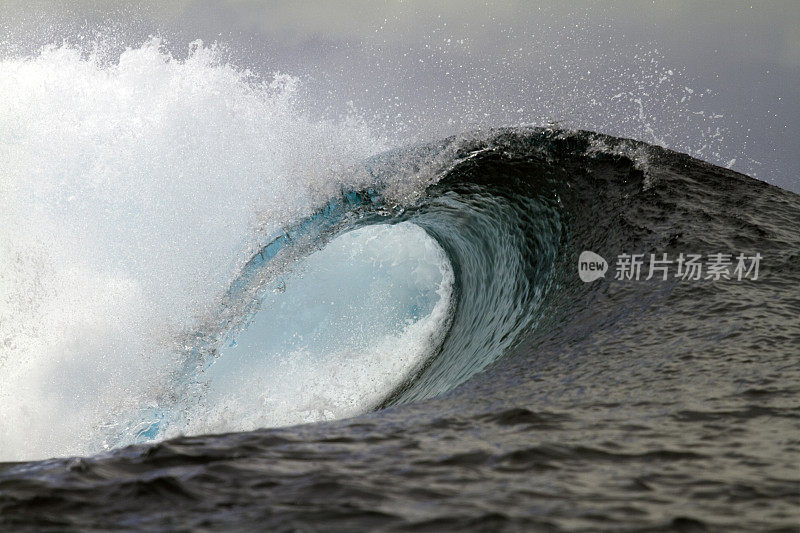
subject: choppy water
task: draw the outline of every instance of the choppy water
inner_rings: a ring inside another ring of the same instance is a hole
[[[432,144],[392,149],[357,120],[341,124],[313,120],[292,107],[290,78],[254,88],[239,73],[204,57],[202,49],[185,62],[165,62],[158,48],[128,51],[112,70],[86,61],[68,49],[53,49],[34,61],[5,64],[31,86],[0,86],[16,100],[4,109],[2,182],[9,193],[2,219],[3,348],[0,372],[0,498],[0,526],[13,529],[252,530],[455,529],[797,530],[800,517],[800,364],[800,295],[800,196],[665,149],[591,133],[525,127],[465,134]],[[614,259],[621,254],[720,254],[762,254],[757,280],[614,279]],[[605,278],[586,284],[578,276],[578,255],[588,249],[612,263]],[[153,69],[164,86],[206,80],[181,96],[138,85]],[[77,81],[56,101],[38,83],[51,73]],[[82,100],[87,88],[108,98],[99,105]]]

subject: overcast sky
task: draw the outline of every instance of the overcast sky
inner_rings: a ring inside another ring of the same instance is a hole
[[[306,102],[313,112],[335,114],[352,107],[390,133],[411,138],[430,138],[470,128],[553,121],[663,144],[733,168],[800,193],[800,2],[680,1],[650,2],[282,2],[195,0],[155,2],[37,2],[5,0],[0,16],[0,51],[5,54],[27,54],[46,43],[103,33],[131,46],[156,33],[166,40],[171,51],[179,57],[193,39],[225,43],[228,60],[266,75],[278,70],[301,78]]]

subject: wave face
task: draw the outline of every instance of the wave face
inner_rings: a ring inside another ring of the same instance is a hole
[[[3,354],[0,360],[0,459],[12,460],[87,453],[187,434],[236,431],[353,416],[381,407],[433,397],[461,384],[512,348],[539,322],[539,305],[554,282],[552,268],[563,234],[559,195],[553,185],[487,176],[467,181],[447,172],[479,155],[486,133],[386,152],[390,145],[355,117],[328,122],[305,115],[295,96],[297,80],[283,75],[264,82],[219,61],[215,50],[196,45],[186,60],[175,60],[154,39],[142,47],[125,51],[114,64],[70,46],[45,48],[37,57],[3,61],[1,163],[4,197],[2,245]]]
[[[3,60],[0,92],[3,204],[0,244],[3,352],[0,361],[0,457],[6,461],[88,453],[181,435],[243,430],[353,416],[381,407],[437,396],[467,380],[514,346],[537,323],[539,305],[552,282],[551,267],[563,231],[556,192],[532,189],[522,194],[510,185],[441,181],[460,160],[476,156],[468,145],[486,137],[482,134],[387,152],[391,145],[354,116],[335,121],[310,118],[296,96],[297,79],[281,75],[265,82],[219,61],[216,51],[197,44],[185,60],[176,60],[155,39],[107,64],[100,54],[66,46],[45,48],[37,57]]]
[[[263,427],[334,419],[437,396],[456,387],[508,352],[538,326],[543,299],[559,281],[553,270],[564,234],[556,184],[546,179],[531,181],[523,178],[530,169],[522,163],[515,171],[482,172],[480,180],[470,175],[471,164],[495,149],[481,135],[480,140],[451,139],[440,145],[397,151],[372,158],[351,173],[369,175],[374,188],[358,193],[346,192],[325,207],[276,236],[247,263],[227,294],[222,310],[200,342],[195,344],[179,379],[183,397],[175,401],[178,388],[174,382],[169,400],[136,424],[126,419],[112,431],[135,430],[122,444],[176,435],[249,430]],[[386,208],[387,195],[395,194],[388,183],[410,160],[432,172],[443,154],[451,159],[442,174],[403,207]],[[541,131],[516,147],[527,152],[549,143]]]
[[[21,83],[0,83],[0,178],[7,193],[0,215],[0,341],[0,458],[10,460],[102,452],[92,457],[0,465],[0,524],[109,529],[123,523],[142,529],[300,529],[304,527],[482,529],[727,529],[792,528],[797,519],[797,480],[787,473],[797,457],[798,311],[800,197],[675,152],[605,135],[545,128],[512,128],[464,134],[435,143],[394,148],[358,120],[316,121],[296,108],[290,77],[257,84],[198,48],[186,61],[174,61],[153,42],[108,66],[68,48],[47,50],[36,59],[3,64]],[[612,259],[622,253],[761,253],[764,259],[757,281],[579,281],[575,262],[584,249]],[[719,512],[734,503],[744,518]]]

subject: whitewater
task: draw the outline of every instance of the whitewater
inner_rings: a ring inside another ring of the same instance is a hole
[[[170,389],[186,358],[182,344],[216,309],[226,289],[248,259],[281,227],[312,212],[344,187],[364,187],[357,176],[342,170],[391,146],[356,117],[320,121],[304,112],[295,99],[298,79],[282,75],[265,80],[221,62],[214,49],[196,42],[186,60],[175,60],[155,38],[138,48],[125,50],[114,63],[103,62],[100,55],[69,46],[49,47],[34,57],[3,60],[0,81],[0,263],[0,339],[0,459],[13,460],[95,452],[108,447],[109,431],[102,429],[123,414],[157,404]],[[376,261],[403,260],[389,242],[369,256]],[[255,421],[204,426],[203,431],[252,427]],[[287,414],[274,416],[283,422],[300,421]],[[251,404],[237,408],[251,414]]]

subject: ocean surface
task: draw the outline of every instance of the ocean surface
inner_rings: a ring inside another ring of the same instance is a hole
[[[290,76],[255,85],[199,47],[186,62],[165,61],[158,45],[125,52],[112,69],[68,47],[52,48],[33,60],[6,61],[16,83],[0,82],[0,174],[5,191],[0,248],[0,343],[0,528],[23,531],[482,530],[797,531],[800,526],[800,196],[683,154],[631,140],[549,126],[468,131],[437,141],[394,147],[358,120],[317,121],[294,108]],[[683,279],[672,263],[666,279],[648,273],[650,255],[669,257],[730,254],[727,275]],[[587,283],[579,278],[579,255],[590,250],[609,262],[605,276]],[[616,279],[618,257],[643,253],[642,275]],[[734,272],[739,254],[760,259],[758,271]]]

